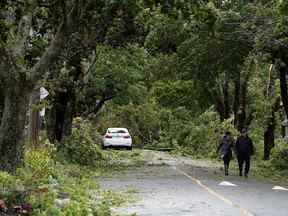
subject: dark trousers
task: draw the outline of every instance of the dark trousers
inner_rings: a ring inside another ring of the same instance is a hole
[[[224,169],[225,175],[228,175],[228,171],[231,158],[230,154],[226,154],[223,158],[224,165]]]
[[[241,176],[242,174],[243,170],[243,166],[245,162],[245,175],[248,175],[250,168],[250,156],[248,155],[240,155],[242,154],[238,155],[237,160],[238,158],[239,172]]]

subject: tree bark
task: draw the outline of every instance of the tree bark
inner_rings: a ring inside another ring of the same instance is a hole
[[[30,108],[29,113],[30,111],[29,126],[29,143],[31,146],[32,147],[38,147],[39,145],[39,139],[40,123],[40,119],[39,110],[34,108],[33,106],[36,106],[40,101],[40,90],[41,89],[37,88],[33,90],[30,97]]]
[[[237,128],[238,122],[238,115],[237,115],[239,108],[240,104],[239,100],[240,96],[240,75],[239,73],[234,81],[234,99],[233,104],[234,120],[234,127]]]
[[[268,120],[267,127],[264,133],[264,160],[269,160],[270,158],[270,154],[272,149],[275,145],[275,133],[276,123],[276,118],[275,114],[280,108],[280,97],[278,97],[272,107],[271,113],[271,117]]]
[[[264,155],[263,159],[265,160],[269,160],[270,158],[271,149],[275,146],[275,134],[276,122],[275,113],[279,110],[280,106],[280,97],[278,97],[272,106],[271,113],[267,113],[271,116],[267,119],[267,126],[264,133]],[[267,84],[266,92],[265,96],[270,100],[270,104],[273,98],[274,92],[275,78],[276,78],[273,74],[273,65],[271,65],[269,71],[268,83]]]
[[[220,120],[223,121],[225,120],[225,107],[223,98],[219,97],[221,96],[217,96],[215,97],[216,109],[220,117]]]
[[[264,160],[269,160],[270,158],[271,149],[275,146],[274,140],[275,138],[275,134],[274,136],[275,130],[275,124],[276,126],[275,117],[275,113],[272,113],[272,117],[268,119],[268,125],[264,133]]]
[[[60,143],[63,139],[65,137],[70,135],[71,133],[72,127],[72,123],[75,111],[75,91],[72,87],[63,92],[58,92],[54,98],[53,106],[49,112],[48,111],[47,128],[48,136],[50,141],[53,142],[57,141]]]
[[[288,94],[287,81],[286,76],[288,71],[288,67],[285,63],[281,62],[279,62],[277,66],[278,66],[280,81],[281,98],[283,105],[286,116],[288,116]]]
[[[48,113],[47,128],[49,139],[53,143],[56,139],[60,143],[65,137],[71,135],[72,129],[73,118],[75,117],[76,103],[76,90],[77,86],[75,84],[81,77],[82,72],[81,63],[81,56],[77,56],[73,59],[71,59],[69,64],[73,66],[76,69],[72,69],[69,73],[73,81],[62,81],[60,87],[61,91],[56,91],[54,98],[52,109]]]
[[[4,97],[3,91],[4,90],[0,89],[0,124],[1,126],[1,122],[4,106],[4,102],[5,98]]]
[[[230,108],[229,91],[229,81],[227,73],[225,73],[225,79],[223,88],[223,92],[224,106],[224,119],[228,119],[230,116],[230,112],[231,112]]]
[[[1,123],[0,132],[0,155],[1,153],[0,162],[0,169],[10,172],[14,172],[20,163],[23,156],[24,138],[24,131],[26,118],[26,114],[29,101],[29,91],[24,89],[19,85],[16,84],[7,90],[6,89],[4,109]]]
[[[250,76],[250,72],[248,69],[247,71],[243,71],[243,72],[239,74],[239,79],[236,84],[240,85],[236,87],[239,92],[237,92],[239,98],[234,98],[239,101],[237,102],[238,110],[235,110],[235,125],[237,130],[240,131],[248,126],[247,123],[247,116],[246,112],[247,100],[247,93],[248,83]]]
[[[26,113],[28,107],[30,90],[42,79],[49,68],[59,57],[62,52],[69,42],[69,38],[72,33],[76,32],[79,26],[79,22],[78,22],[85,13],[86,2],[76,0],[73,5],[73,7],[67,16],[65,12],[63,22],[59,25],[58,30],[53,40],[38,62],[31,68],[26,68],[26,65],[21,63],[17,57],[22,56],[21,53],[26,53],[26,42],[29,35],[31,22],[28,21],[23,27],[25,27],[22,32],[25,34],[18,34],[20,40],[15,41],[11,40],[15,46],[11,46],[4,44],[4,48],[0,46],[0,67],[6,69],[8,75],[3,82],[6,87],[5,94],[5,101],[1,124],[0,131],[0,152],[1,156],[0,161],[0,169],[13,172],[20,163],[23,155],[24,141],[23,133],[25,125]],[[63,0],[64,8],[65,10],[65,4]],[[30,15],[32,15],[33,11],[31,11]],[[25,75],[29,73],[29,77]]]

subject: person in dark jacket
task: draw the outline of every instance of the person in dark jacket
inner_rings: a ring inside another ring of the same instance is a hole
[[[250,137],[249,137],[246,129],[242,129],[241,134],[238,138],[236,142],[235,149],[236,151],[239,168],[239,175],[242,176],[243,166],[245,162],[245,169],[244,176],[247,177],[250,169],[250,163],[251,155],[255,154],[254,153],[254,148],[253,143]]]
[[[232,149],[234,142],[230,132],[228,130],[224,135],[220,142],[219,147],[218,145],[218,150],[217,150],[220,154],[220,156],[224,163],[224,171],[225,175],[228,175],[229,165],[230,161],[232,158]]]

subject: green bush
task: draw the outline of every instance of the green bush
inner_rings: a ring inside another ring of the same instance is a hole
[[[188,110],[183,107],[179,107],[173,110],[168,110],[162,109],[161,114],[161,126],[160,139],[154,141],[152,147],[157,148],[171,148],[175,150],[175,152],[179,152],[185,155],[192,155],[198,157],[209,157],[213,158],[217,157],[216,150],[219,143],[219,140],[225,131],[228,130],[235,136],[237,135],[237,131],[233,127],[232,119],[229,119],[221,123],[217,113],[212,108],[198,116],[194,117],[192,113]]]
[[[287,140],[283,139],[278,139],[277,141],[276,139],[276,144],[272,151],[272,160],[271,162],[274,167],[280,170],[287,170],[288,168],[288,145]]]
[[[15,188],[17,180],[15,176],[12,176],[10,175],[6,172],[0,172],[0,197],[5,197],[10,190]]]
[[[0,172],[0,199],[2,199],[5,203],[8,209],[13,208],[14,205],[18,205],[25,200],[25,195],[24,193],[20,193],[22,192],[21,188],[23,187],[22,182],[19,180],[14,176],[7,174],[9,173],[4,172]]]
[[[7,213],[14,212],[15,207],[17,207],[20,216],[22,211],[28,211],[25,208],[30,210],[27,212],[31,213],[33,208],[36,212],[42,205],[49,205],[49,201],[48,203],[47,200],[51,200],[50,204],[51,206],[54,200],[52,190],[48,190],[48,186],[45,186],[45,191],[47,187],[47,192],[43,193],[41,187],[44,185],[48,184],[48,178],[56,173],[55,167],[55,163],[53,159],[54,149],[51,145],[35,149],[26,149],[24,157],[24,166],[18,169],[15,176],[13,176],[3,172],[0,172],[0,199],[3,199],[7,208]],[[31,198],[36,197],[33,199]]]
[[[100,147],[101,141],[100,135],[95,130],[93,131],[91,123],[80,118],[74,119],[72,132],[71,136],[65,139],[64,145],[60,150],[64,155],[67,160],[81,165],[93,165],[99,160],[103,159],[103,154]]]
[[[35,180],[48,179],[49,176],[53,176],[55,172],[55,160],[54,162],[55,149],[53,145],[51,145],[47,140],[46,142],[47,146],[35,149],[30,149],[26,150],[24,158],[24,169],[21,170],[27,173],[25,174],[31,174],[31,179]]]
[[[84,167],[78,164],[60,163],[55,156],[55,150],[53,146],[46,142],[41,148],[29,149],[25,150],[24,166],[18,169],[15,176],[9,174],[5,172],[0,172],[0,190],[1,212],[4,204],[7,208],[6,215],[54,216],[86,216],[90,215],[99,216],[107,216],[111,215],[111,205],[118,205],[122,197],[108,196],[101,191],[98,184],[93,177],[97,174],[96,169],[88,166]],[[79,141],[85,139],[75,130],[73,136]],[[78,155],[81,159],[80,154],[88,155],[92,158],[89,154],[83,152]],[[15,214],[15,207],[20,211]],[[90,136],[88,136],[91,144],[93,143]],[[24,209],[29,207],[29,212]],[[94,197],[98,198],[95,203]],[[84,145],[82,142],[78,145]],[[23,215],[22,212],[27,211]],[[89,130],[85,129],[86,133]],[[75,146],[73,150],[76,151]],[[93,155],[95,156],[95,151]]]

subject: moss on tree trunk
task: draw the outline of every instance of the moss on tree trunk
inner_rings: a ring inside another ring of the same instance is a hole
[[[10,172],[14,172],[19,165],[21,164],[21,160],[23,156],[24,144],[24,132],[26,116],[26,113],[29,95],[28,91],[23,90],[20,86],[15,85],[9,89],[5,93],[5,98],[3,114],[1,123],[0,132],[0,155],[1,153],[0,161],[0,169],[6,171]]]

